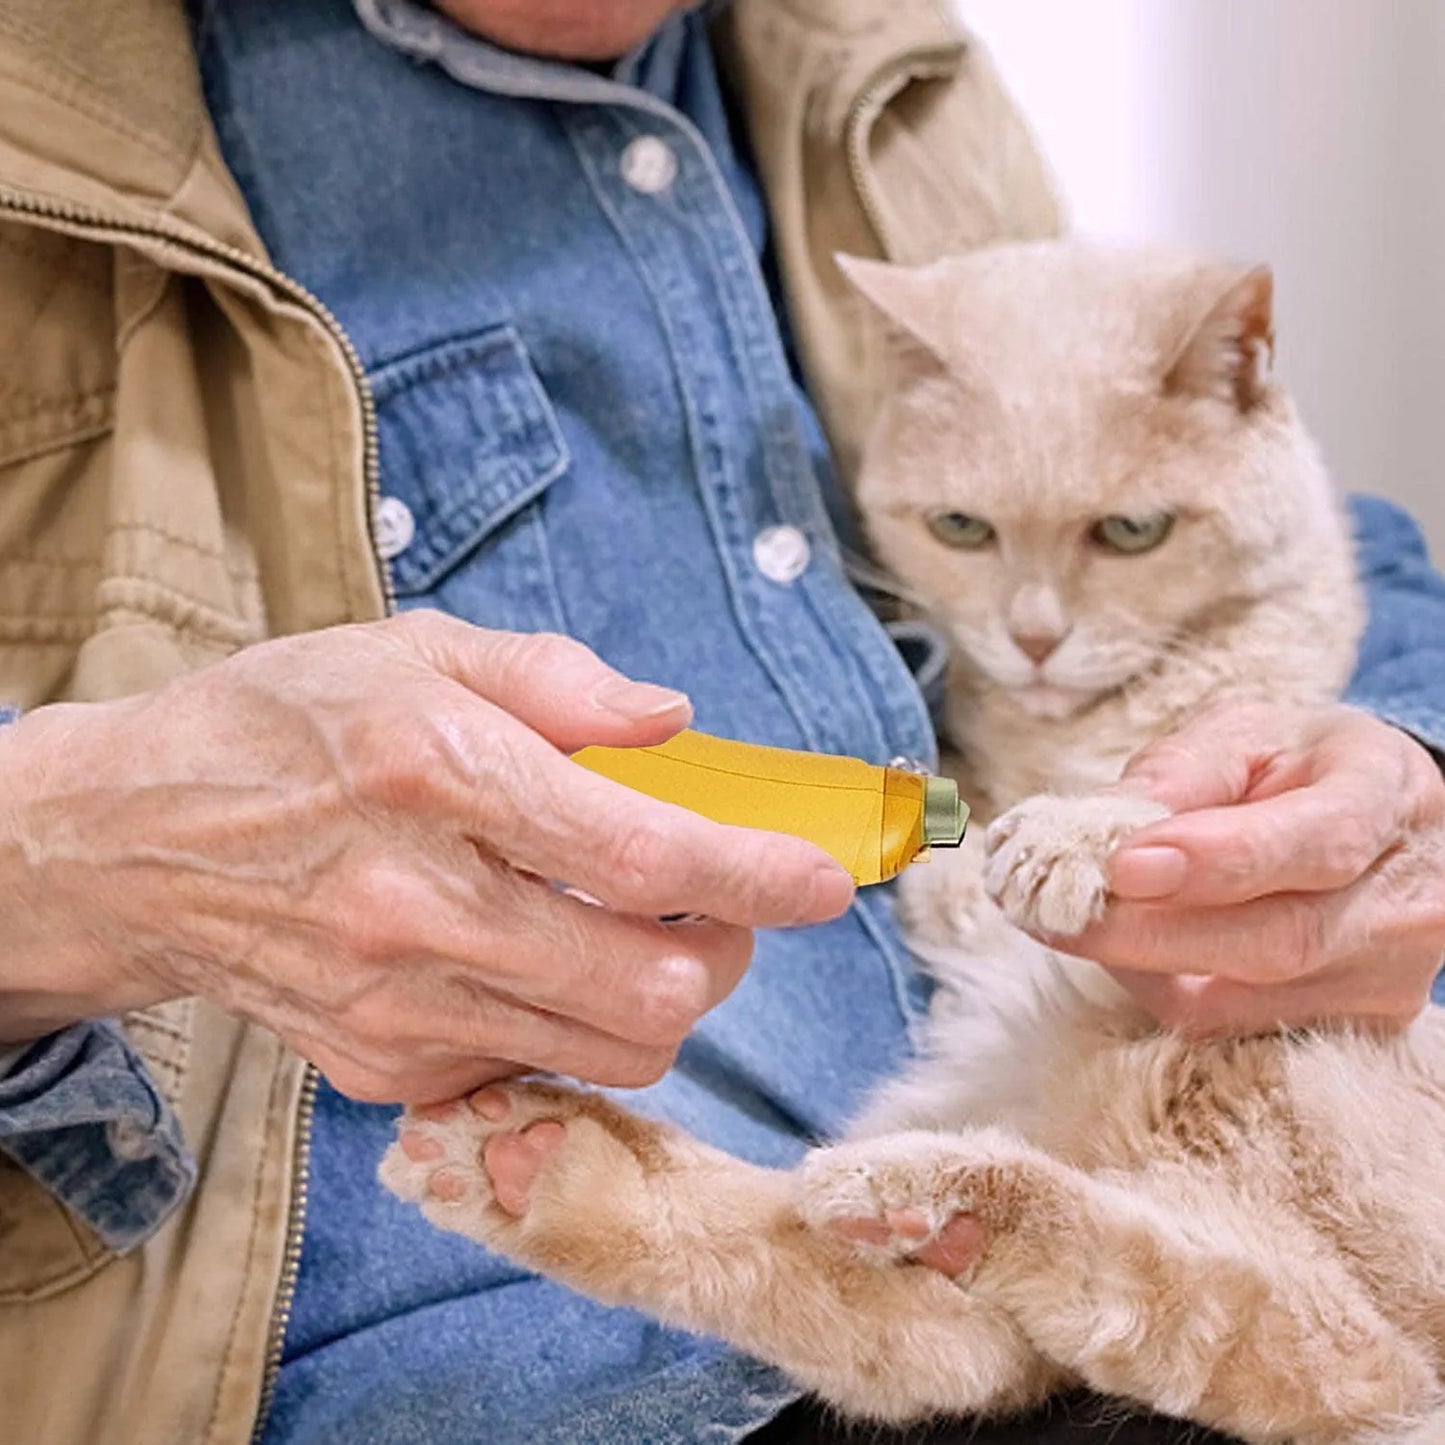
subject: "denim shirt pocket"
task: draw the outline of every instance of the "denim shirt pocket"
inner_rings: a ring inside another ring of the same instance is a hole
[[[546,488],[566,471],[570,459],[553,407],[514,327],[503,323],[408,354],[376,367],[370,378],[377,409],[383,496],[404,503],[410,539],[388,559],[395,590],[402,605],[435,605],[483,625],[534,630],[562,625],[537,505]]]

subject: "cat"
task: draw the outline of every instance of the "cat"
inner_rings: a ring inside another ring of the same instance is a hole
[[[434,1220],[590,1294],[726,1340],[780,1367],[844,1414],[880,1421],[1012,1413],[1076,1383],[1258,1442],[1445,1442],[1445,1011],[1433,1009],[1397,1038],[1342,1029],[1196,1043],[1156,1028],[1099,967],[1041,946],[1016,925],[1066,939],[1101,913],[1111,849],[1164,810],[1140,796],[1110,790],[1131,754],[1215,702],[1317,705],[1337,698],[1351,667],[1362,618],[1346,523],[1314,446],[1272,370],[1272,276],[1174,255],[1055,242],[997,248],[912,269],[839,258],[858,292],[883,320],[894,380],[864,452],[857,501],[877,554],[949,636],[955,657],[947,709],[961,787],[981,822],[957,854],[906,874],[899,905],[908,937],[939,978],[925,1055],[880,1094],[845,1139],[784,1172],[747,1165],[590,1092],[532,1080],[489,1091],[485,1109],[459,1104],[406,1117],[430,1142],[422,1162],[395,1144],[382,1164],[383,1182]],[[540,1120],[563,1120],[566,1139],[541,1167],[521,1218],[498,1208],[479,1157],[487,1138]],[[909,1261],[945,1220],[962,1212],[982,1227],[983,1254],[956,1279]],[[429,1197],[427,1178],[447,1167],[456,1198]],[[843,1220],[869,1223],[859,1241],[839,1236]]]

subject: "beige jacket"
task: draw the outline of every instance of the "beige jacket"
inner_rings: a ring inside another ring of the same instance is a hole
[[[181,0],[4,0],[0,7],[0,698],[28,708],[56,699],[101,699],[146,689],[268,636],[381,616],[389,590],[368,534],[377,467],[373,410],[354,352],[324,306],[271,266],[217,150],[199,91]],[[118,1259],[17,1169],[0,1159],[0,1435],[25,1445],[185,1445],[246,1441],[263,1406],[289,1300],[304,1205],[310,1070],[272,1036],[191,1000],[127,1021],[180,1116],[202,1172],[194,1198],[142,1249]],[[744,96],[771,204],[804,361],[839,455],[851,459],[877,387],[879,361],[829,259],[835,250],[907,260],[1057,229],[1057,213],[1046,175],[984,56],[930,0],[738,0],[725,21],[727,58]]]

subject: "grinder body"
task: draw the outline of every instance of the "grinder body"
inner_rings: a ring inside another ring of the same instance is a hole
[[[573,756],[578,764],[654,798],[680,805],[720,823],[790,834],[812,842],[831,855],[862,886],[891,879],[911,863],[926,858],[930,846],[956,846],[961,842],[968,812],[951,781],[846,757],[807,753],[733,741],[686,729],[662,745],[634,748],[587,747]]]

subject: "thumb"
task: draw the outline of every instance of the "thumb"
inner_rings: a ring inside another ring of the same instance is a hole
[[[690,700],[679,691],[631,680],[599,659],[589,648],[567,637],[549,633],[527,634],[482,629],[436,614],[406,614],[408,643],[433,667],[533,729],[559,749],[570,753],[588,745],[645,746],[665,741],[692,721]]]
[[[1127,764],[1117,786],[1123,791],[1147,796],[1175,813],[1234,804],[1247,797],[1258,774],[1273,761],[1287,744],[1289,733],[1278,710],[1250,704],[1227,704],[1208,710],[1173,733],[1142,749]]]

